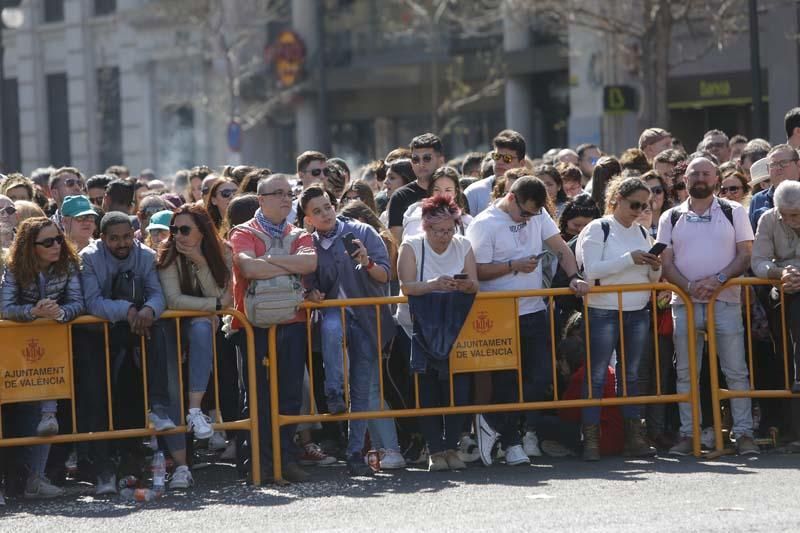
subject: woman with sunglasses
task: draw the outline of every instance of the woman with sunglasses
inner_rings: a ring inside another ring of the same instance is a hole
[[[17,211],[13,201],[8,197],[4,195],[0,195],[0,246],[4,249],[10,247],[14,239],[15,231],[18,222],[17,215]]]
[[[233,197],[237,194],[238,186],[232,178],[219,178],[210,189],[208,197],[207,210],[218,232],[222,226],[224,215],[227,211],[227,207]]]
[[[19,322],[28,322],[38,318],[54,320],[60,323],[68,323],[84,311],[84,304],[79,275],[79,259],[74,249],[54,222],[44,217],[27,219],[20,225],[15,242],[9,252],[8,263],[0,285],[0,307],[3,319]],[[15,428],[19,436],[54,435],[59,429],[56,417],[56,400],[15,404]],[[52,485],[44,476],[50,445],[39,445],[26,448],[30,473],[25,488],[25,498],[47,498],[61,495],[63,490]]]
[[[606,216],[590,223],[579,235],[576,250],[577,263],[583,266],[586,281],[591,284],[606,285],[653,283],[660,279],[661,263],[659,257],[648,252],[653,243],[646,229],[635,222],[650,202],[651,191],[644,181],[637,178],[616,178],[608,184]],[[622,326],[619,322],[620,313],[618,293],[588,294],[589,350],[591,357],[591,398],[602,398],[606,379],[612,374],[609,364],[615,351],[624,371],[616,374],[618,391],[626,391],[628,396],[638,396],[639,366],[651,343],[650,292],[643,291],[622,293]],[[622,408],[625,421],[625,455],[638,457],[654,455],[655,451],[644,439],[641,429],[640,406],[626,405]],[[584,443],[583,458],[588,461],[600,460],[600,407],[591,407],[582,409]],[[618,345],[622,345],[624,350],[618,351]]]
[[[651,200],[650,205],[652,212],[651,223],[647,228],[651,236],[655,239],[658,228],[658,223],[662,213],[663,213],[672,207],[672,203],[668,195],[668,190],[662,177],[656,171],[648,171],[640,177],[647,185],[650,189],[651,195]]]
[[[719,191],[719,196],[728,200],[734,201],[739,203],[748,208],[751,199],[750,192],[750,187],[746,177],[740,172],[736,171],[728,174],[721,180]]]
[[[182,207],[173,214],[169,238],[159,249],[156,264],[167,304],[169,309],[200,311],[211,313],[231,306],[233,301],[229,286],[230,276],[230,256],[205,208],[196,204],[190,204]],[[197,439],[209,439],[215,432],[210,424],[210,418],[201,411],[201,404],[209,384],[213,363],[213,347],[217,321],[213,316],[183,319],[181,329],[184,346],[188,345],[189,377],[189,409],[186,418],[188,426]],[[185,452],[176,454],[172,449],[173,456],[179,465],[172,477],[171,488],[185,488],[192,483],[192,477],[186,465]]]

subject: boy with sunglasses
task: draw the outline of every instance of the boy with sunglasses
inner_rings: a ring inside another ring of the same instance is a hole
[[[468,202],[470,215],[475,216],[485,210],[489,204],[492,190],[494,186],[496,176],[503,176],[508,169],[523,167],[526,153],[526,142],[523,136],[516,131],[507,129],[498,133],[492,142],[494,149],[490,154],[494,164],[494,175],[479,181],[467,187],[464,193]]]

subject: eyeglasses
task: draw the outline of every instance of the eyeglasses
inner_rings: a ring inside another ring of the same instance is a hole
[[[791,159],[782,160],[774,162],[768,162],[768,169],[783,169],[794,163],[799,160],[796,157]]]
[[[179,231],[181,235],[187,236],[191,234],[193,228],[191,226],[187,225],[178,226],[174,225],[170,225],[169,228],[171,234],[176,235]]]
[[[641,211],[645,209],[645,208],[649,206],[649,202],[645,202],[631,201],[626,199],[626,203],[627,202],[630,209],[636,211]]]
[[[96,196],[98,197],[90,197],[90,202],[94,205],[98,206],[102,206],[103,198],[105,197],[101,196]]]
[[[5,216],[10,216],[15,214],[17,210],[14,206],[8,206],[0,209],[0,214],[1,214]]]
[[[259,196],[276,196],[280,198],[285,198],[293,200],[295,199],[295,195],[290,191],[277,190],[273,192],[267,193],[260,193]]]
[[[421,158],[417,155],[413,155],[411,158],[412,163],[415,164],[419,164],[421,160],[426,163],[430,163],[433,159],[433,156],[430,154],[424,154]]]
[[[227,199],[234,195],[236,191],[236,189],[224,189],[226,190],[222,190],[218,191],[218,195],[222,197],[223,198]]]
[[[664,193],[664,188],[661,186],[655,186],[651,188],[650,189],[651,193],[655,195],[662,194]]]
[[[707,150],[722,149],[728,146],[727,143],[721,142],[717,142],[715,143],[708,143],[705,145],[705,149]]]
[[[515,202],[520,212],[520,217],[525,218],[529,218],[540,215],[542,214],[541,208],[535,212],[528,211],[523,208],[516,195],[514,195]]]
[[[492,154],[492,158],[494,161],[498,161],[503,160],[506,164],[510,164],[515,158],[515,156],[510,154],[502,154],[497,152],[493,152]]]
[[[92,215],[81,215],[83,216],[74,217],[75,222],[87,222],[94,221],[96,218]]]
[[[47,238],[41,241],[35,241],[35,244],[47,248],[51,248],[55,244],[61,245],[64,241],[64,237],[62,235],[58,235],[55,237]]]
[[[317,169],[315,169],[308,171],[304,171],[306,174],[310,174],[315,177],[319,177],[323,172],[323,169],[315,168]]]
[[[720,194],[736,193],[743,189],[742,188],[741,186],[731,186],[727,187],[720,187],[719,192],[720,190]]]
[[[447,237],[452,236],[456,233],[456,229],[455,228],[452,228],[448,229],[432,229],[431,232],[434,236],[439,237]]]
[[[78,178],[68,178],[63,181],[63,184],[67,187],[73,187],[77,185],[82,186],[82,181]]]

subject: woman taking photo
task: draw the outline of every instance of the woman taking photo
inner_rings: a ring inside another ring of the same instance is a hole
[[[461,210],[451,196],[438,194],[422,202],[422,225],[423,233],[406,239],[400,247],[398,269],[402,294],[409,296],[420,296],[438,292],[450,292],[475,293],[478,289],[477,270],[475,258],[470,242],[457,231],[461,223]],[[420,424],[430,451],[428,470],[433,471],[464,468],[465,464],[455,452],[466,415],[448,415],[443,418],[439,416],[421,417]],[[411,369],[418,375],[420,407],[437,407],[450,405],[450,390],[448,361],[427,357],[427,353],[411,348]],[[456,406],[468,403],[470,391],[469,375],[464,374],[453,375],[453,399]],[[412,323],[408,304],[399,304],[398,309],[398,322],[407,329]]]
[[[0,290],[0,307],[4,319],[20,322],[28,322],[38,318],[50,319],[62,323],[69,322],[83,312],[84,305],[79,276],[79,259],[74,249],[57,226],[48,218],[38,217],[23,221],[10,251]],[[12,424],[19,436],[54,435],[59,429],[56,417],[56,400],[15,404]],[[61,495],[63,490],[52,485],[44,476],[45,468],[50,448],[49,444],[26,447],[27,465],[30,471],[24,494],[25,498],[47,498]]]
[[[661,263],[658,256],[648,253],[651,243],[647,230],[635,222],[649,202],[651,194],[647,184],[638,178],[617,178],[608,185],[606,216],[590,223],[579,235],[576,253],[578,264],[583,266],[586,281],[591,284],[608,285],[654,283],[660,279]],[[625,370],[617,373],[617,392],[626,390],[628,397],[638,396],[639,363],[649,348],[651,341],[650,292],[644,291],[622,293],[622,327],[619,323],[618,293],[588,294],[589,344],[592,398],[602,398],[609,364],[615,351]],[[625,455],[638,457],[654,455],[655,450],[647,444],[641,433],[640,406],[626,405],[622,408],[625,421]],[[600,422],[600,407],[589,407],[582,410],[584,443],[583,458],[589,461],[599,460]],[[624,341],[624,353],[617,348]],[[623,330],[625,339],[620,339]]]
[[[170,237],[159,249],[156,265],[169,309],[201,311],[211,313],[232,306],[232,296],[229,289],[230,269],[230,257],[226,253],[211,219],[203,207],[195,204],[184,206],[174,213],[170,227]],[[209,418],[201,411],[201,403],[208,387],[213,365],[213,345],[216,326],[216,319],[210,316],[186,319],[182,323],[182,339],[188,347],[189,375],[189,410],[186,418],[188,426],[197,439],[209,439],[213,433]],[[185,449],[182,457],[177,457],[173,449],[173,456],[179,465],[172,477],[171,488],[184,488],[191,484],[192,479],[185,460]]]

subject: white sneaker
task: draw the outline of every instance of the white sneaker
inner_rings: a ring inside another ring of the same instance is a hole
[[[111,474],[107,479],[102,476],[98,476],[96,485],[95,494],[99,496],[102,495],[109,495],[117,493],[117,482],[115,474]]]
[[[380,466],[382,470],[384,469],[389,470],[406,468],[406,462],[402,454],[394,450],[387,450],[381,449]]]
[[[174,429],[176,426],[174,422],[168,417],[163,418],[151,410],[148,414],[149,421],[153,426],[156,431],[164,431]]]
[[[42,476],[32,476],[27,480],[24,492],[24,499],[46,499],[58,497],[63,495],[65,491],[61,488],[51,484],[51,482],[46,478]]]
[[[522,442],[523,449],[528,457],[539,457],[543,455],[540,449],[539,444],[538,438],[536,433],[531,431],[527,431],[523,437]]]
[[[40,422],[37,426],[37,436],[49,436],[57,434],[59,430],[59,426],[54,413],[44,413],[41,418]]]
[[[197,408],[189,409],[189,413],[186,417],[188,428],[189,430],[194,432],[195,438],[200,440],[209,439],[214,433],[214,431],[210,424],[210,418],[202,413],[201,409]]]
[[[226,437],[225,432],[215,431],[209,440],[208,445],[208,449],[212,451],[216,451],[225,450],[227,446]]]
[[[480,453],[476,442],[468,435],[464,435],[459,442],[457,453],[459,457],[463,462],[468,463],[480,460]]]
[[[193,478],[187,465],[181,465],[175,469],[168,484],[169,490],[182,489],[189,489],[193,484]]]
[[[237,450],[235,441],[230,441],[227,445],[225,449],[220,456],[220,460],[235,460],[237,457]]]
[[[523,449],[522,445],[513,445],[508,448],[505,455],[505,460],[507,465],[512,466],[520,465],[525,464],[530,464],[530,460]]]
[[[715,433],[713,427],[707,427],[702,430],[701,437],[701,444],[704,448],[712,450],[716,448],[716,438]]]
[[[485,466],[490,466],[492,463],[492,449],[499,435],[489,424],[485,419],[483,415],[476,415],[474,424],[477,438],[478,448],[480,457]]]
[[[494,451],[494,459],[497,460],[502,460],[505,458],[506,452],[503,447],[501,443],[497,443],[497,445]]]

